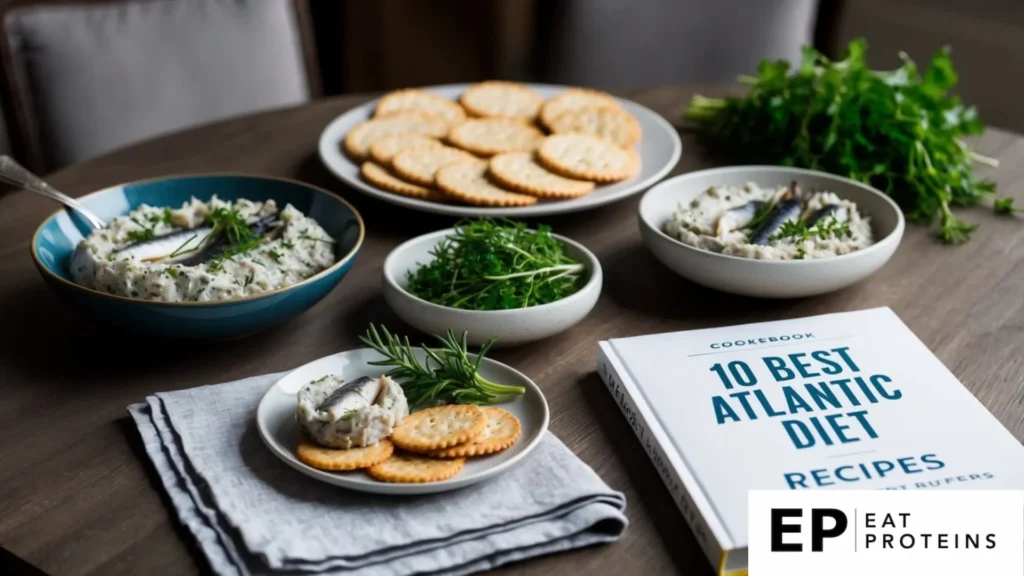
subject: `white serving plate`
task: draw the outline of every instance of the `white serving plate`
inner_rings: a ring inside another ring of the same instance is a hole
[[[642,139],[634,146],[641,159],[641,169],[634,178],[614,184],[598,186],[592,193],[577,199],[559,201],[543,200],[532,206],[520,207],[483,207],[433,202],[403,196],[377,188],[361,179],[358,165],[344,153],[340,145],[346,133],[357,124],[371,117],[377,100],[359,106],[334,119],[322,132],[319,141],[319,154],[326,167],[344,182],[362,192],[387,202],[420,211],[465,217],[482,216],[507,217],[530,217],[583,211],[621,200],[646,189],[660,180],[676,166],[682,150],[681,140],[673,126],[657,113],[637,103],[619,98],[619,103],[637,118],[642,130]],[[455,84],[421,88],[424,90],[455,100],[471,84]],[[528,84],[530,88],[546,99],[572,87],[558,85]]]
[[[257,411],[257,425],[261,438],[273,453],[291,467],[306,475],[321,481],[348,489],[379,494],[410,495],[444,492],[464,487],[489,479],[518,463],[537,445],[546,431],[549,420],[549,409],[543,394],[534,382],[524,375],[508,366],[485,357],[480,368],[481,375],[489,380],[504,384],[524,386],[527,393],[508,402],[494,405],[512,413],[519,419],[522,429],[520,438],[511,448],[491,456],[467,458],[464,468],[453,478],[440,482],[417,484],[387,483],[374,479],[363,471],[331,472],[318,470],[298,461],[294,452],[303,435],[295,419],[296,394],[302,386],[327,374],[335,374],[347,381],[364,376],[375,376],[386,372],[386,367],[371,366],[368,362],[383,359],[375,350],[364,348],[339,353],[316,360],[297,368],[278,381],[262,398]],[[422,350],[413,348],[420,361],[424,358]]]
[[[662,263],[683,277],[709,288],[740,295],[764,298],[792,298],[818,295],[842,289],[865,279],[882,267],[891,257],[900,243],[905,227],[904,215],[894,201],[880,191],[859,182],[819,171],[776,166],[737,166],[691,172],[664,181],[647,192],[638,205],[639,226],[644,243]],[[857,204],[859,212],[870,218],[875,243],[862,250],[830,258],[800,260],[758,260],[716,253],[690,246],[666,234],[663,227],[673,216],[680,203],[685,203],[702,194],[712,186],[742,186],[750,181],[764,188],[788,185],[793,180],[805,189],[830,191]]]
[[[387,257],[382,268],[382,290],[387,303],[403,321],[427,334],[443,334],[448,327],[458,334],[466,330],[469,345],[480,345],[493,336],[498,336],[496,347],[513,346],[544,339],[569,329],[584,319],[594,307],[600,295],[603,281],[602,267],[596,256],[582,245],[564,236],[551,235],[566,245],[568,253],[585,265],[589,274],[587,282],[576,293],[557,301],[537,306],[508,310],[462,310],[432,303],[406,292],[408,273],[433,260],[432,251],[446,236],[454,233],[454,229],[446,229],[416,237],[395,248]]]

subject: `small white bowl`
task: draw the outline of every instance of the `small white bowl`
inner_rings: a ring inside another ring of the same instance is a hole
[[[562,236],[551,234],[565,244],[570,254],[585,265],[589,274],[588,280],[579,291],[563,299],[551,303],[519,309],[487,311],[465,310],[443,306],[426,301],[407,292],[407,273],[429,263],[434,257],[429,253],[446,236],[454,233],[454,229],[446,229],[414,238],[398,246],[389,254],[384,263],[382,284],[385,300],[403,321],[427,334],[443,335],[448,328],[458,336],[466,330],[468,343],[475,346],[483,343],[492,336],[498,336],[495,346],[511,346],[543,339],[564,331],[581,321],[593,308],[599,297],[603,280],[600,263],[595,255],[578,243]]]
[[[895,251],[902,237],[905,225],[903,214],[893,200],[874,188],[849,179],[817,171],[775,166],[739,166],[691,172],[662,182],[650,189],[642,198],[638,208],[640,231],[646,245],[663,264],[687,279],[710,288],[741,295],[766,298],[787,298],[813,296],[845,288],[868,277],[884,265]],[[857,204],[859,212],[870,218],[875,243],[865,249],[832,258],[775,261],[751,259],[715,253],[687,245],[663,232],[665,224],[671,220],[680,203],[688,202],[713,186],[740,186],[751,182],[767,189],[786,185],[795,180],[803,189],[826,190]]]

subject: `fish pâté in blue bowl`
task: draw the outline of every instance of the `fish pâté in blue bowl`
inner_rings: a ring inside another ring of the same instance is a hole
[[[82,196],[79,201],[107,222],[103,229],[95,229],[73,212],[61,209],[45,220],[35,232],[31,245],[32,258],[44,279],[62,298],[90,316],[121,327],[168,337],[195,339],[226,339],[252,334],[296,316],[320,301],[347,273],[363,241],[365,229],[361,216],[348,202],[325,190],[293,180],[247,175],[205,174],[157,178],[120,185]]]

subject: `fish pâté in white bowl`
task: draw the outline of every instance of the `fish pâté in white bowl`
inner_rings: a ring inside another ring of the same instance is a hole
[[[687,279],[711,288],[740,295],[771,298],[805,297],[838,290],[867,278],[886,263],[900,243],[905,224],[901,210],[887,195],[864,184],[823,172],[778,166],[739,166],[692,172],[664,181],[645,193],[638,207],[639,226],[646,245],[663,264]]]

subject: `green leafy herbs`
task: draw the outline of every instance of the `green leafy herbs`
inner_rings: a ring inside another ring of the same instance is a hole
[[[535,232],[523,224],[502,220],[482,219],[457,223],[453,233],[441,241],[432,251],[433,261],[408,274],[407,290],[413,295],[439,305],[470,310],[493,310],[525,308],[557,301],[578,291],[585,281],[585,266],[566,252],[565,246],[551,235],[549,226],[540,226]]]
[[[222,238],[227,244],[225,248],[207,262],[207,269],[212,272],[216,272],[222,269],[224,262],[232,259],[236,256],[248,252],[262,244],[262,236],[254,233],[246,221],[237,210],[222,207],[218,207],[207,216],[206,221],[212,228],[207,240],[212,242]]]
[[[776,233],[772,236],[771,240],[788,240],[799,243],[815,237],[823,240],[831,238],[839,239],[852,237],[852,232],[848,221],[840,221],[833,215],[812,226],[808,226],[807,222],[803,220],[792,220],[784,222]]]
[[[426,358],[421,363],[409,343],[408,337],[401,337],[392,334],[382,326],[379,332],[372,323],[360,340],[386,358],[369,364],[391,367],[387,375],[400,383],[411,407],[445,404],[490,404],[507,395],[523,395],[525,391],[524,387],[504,385],[488,381],[479,374],[480,363],[496,339],[492,338],[484,344],[474,358],[470,359],[465,332],[459,341],[449,329],[444,337],[437,337],[439,347],[420,346]]]
[[[964,138],[982,133],[983,126],[974,107],[965,107],[959,98],[950,94],[958,79],[947,48],[937,52],[923,73],[907,55],[902,55],[903,65],[892,71],[871,71],[866,62],[867,44],[861,39],[850,42],[845,60],[831,61],[810,47],[804,47],[801,65],[793,71],[786,61],[761,61],[756,77],[739,78],[751,87],[745,96],[716,99],[694,96],[686,114],[712,148],[735,161],[752,164],[775,164],[823,170],[870,184],[892,196],[913,221],[926,225],[939,222],[938,238],[947,243],[966,243],[976,226],[964,223],[953,212],[951,207],[974,205],[991,198],[998,214],[1017,211],[1010,198],[996,198],[994,182],[974,176],[974,163],[996,166],[996,161],[973,152]]]
[[[134,242],[141,242],[149,240],[155,237],[155,225],[148,225],[134,217],[130,217],[132,222],[141,228],[137,230],[131,230],[126,233],[127,240]]]

